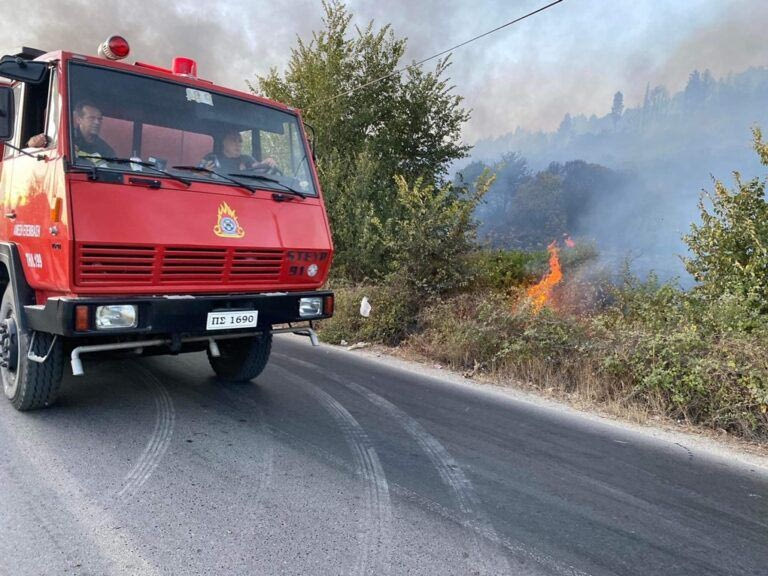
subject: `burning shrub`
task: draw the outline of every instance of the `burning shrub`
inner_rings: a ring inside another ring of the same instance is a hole
[[[600,330],[579,318],[556,313],[546,307],[535,314],[524,290],[519,288],[510,294],[488,291],[478,294],[464,294],[425,309],[420,316],[421,331],[409,339],[409,345],[420,353],[459,370],[468,370],[472,373],[483,372],[505,379],[512,378],[535,387],[581,393],[597,400],[605,400],[606,391],[595,380],[599,367],[599,347],[604,345],[604,339],[595,337],[593,331]]]

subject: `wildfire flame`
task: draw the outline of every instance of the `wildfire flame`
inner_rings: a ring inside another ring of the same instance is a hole
[[[565,240],[564,239],[565,245],[569,248],[574,248],[576,244],[575,243],[574,241],[570,236],[566,235]]]
[[[549,255],[549,271],[540,282],[535,285],[528,288],[527,294],[532,301],[534,313],[538,313],[542,307],[548,304],[551,300],[552,291],[553,287],[561,282],[562,278],[562,273],[556,241],[553,241],[547,248]]]

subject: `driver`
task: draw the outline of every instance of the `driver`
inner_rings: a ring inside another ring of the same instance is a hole
[[[220,170],[226,173],[231,173],[246,170],[277,168],[277,163],[273,158],[269,157],[260,162],[256,160],[251,156],[242,153],[242,135],[237,131],[233,130],[225,133],[220,142],[220,154],[212,152],[203,157],[200,163],[200,167],[210,170]]]

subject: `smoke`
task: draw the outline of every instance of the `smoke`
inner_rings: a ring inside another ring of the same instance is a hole
[[[702,70],[709,69],[716,78],[754,66],[765,66],[768,62],[768,43],[765,39],[765,24],[768,20],[768,3],[751,0],[737,0],[723,3],[722,11],[713,21],[695,31],[683,39],[654,75],[657,83],[667,85],[672,91],[684,86],[690,72],[695,69]]]
[[[455,51],[449,73],[457,92],[474,113],[463,134],[468,142],[499,136],[520,126],[530,130],[553,130],[567,112],[603,115],[609,110],[614,91],[623,90],[627,107],[642,101],[645,84],[665,84],[672,92],[683,86],[691,69],[711,69],[716,76],[768,62],[768,43],[764,42],[761,25],[768,20],[768,3],[753,0],[664,2],[653,0],[566,0],[551,9]],[[3,21],[0,48],[6,51],[19,44],[49,50],[64,49],[92,54],[109,34],[120,33],[128,37],[133,52],[130,58],[167,66],[175,54],[197,59],[200,76],[236,88],[245,88],[245,81],[274,67],[283,71],[298,37],[305,39],[322,26],[323,9],[320,0],[295,0],[284,2],[236,0],[202,4],[179,1],[60,0],[55,2],[22,0],[0,0]],[[363,27],[373,18],[377,27],[390,23],[396,36],[409,38],[405,63],[423,58],[496,27],[543,5],[546,0],[423,0],[417,3],[410,0],[347,0],[348,9],[354,14],[353,24]]]
[[[169,67],[174,56],[186,56],[197,60],[199,76],[239,89],[246,89],[245,80],[254,78],[254,74],[265,74],[271,67],[284,68],[297,35],[305,37],[320,25],[321,10],[318,3],[311,0],[294,1],[288,6],[283,3],[237,1],[225,3],[194,4],[176,1],[163,2],[143,0],[125,2],[114,0],[60,0],[56,2],[0,0],[0,11],[3,15],[0,49],[3,54],[20,45],[49,50],[65,50],[94,55],[99,44],[112,34],[121,34],[127,38],[131,46],[130,61],[138,60]]]

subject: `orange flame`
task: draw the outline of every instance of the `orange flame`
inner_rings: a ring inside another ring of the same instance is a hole
[[[575,243],[573,239],[569,236],[566,236],[564,241],[567,247],[570,248],[574,248],[576,244]]]
[[[550,303],[553,287],[561,282],[562,278],[562,272],[556,243],[554,240],[547,248],[549,255],[549,264],[550,270],[541,281],[527,290],[527,294],[532,301],[534,313],[538,313],[542,307]]]

